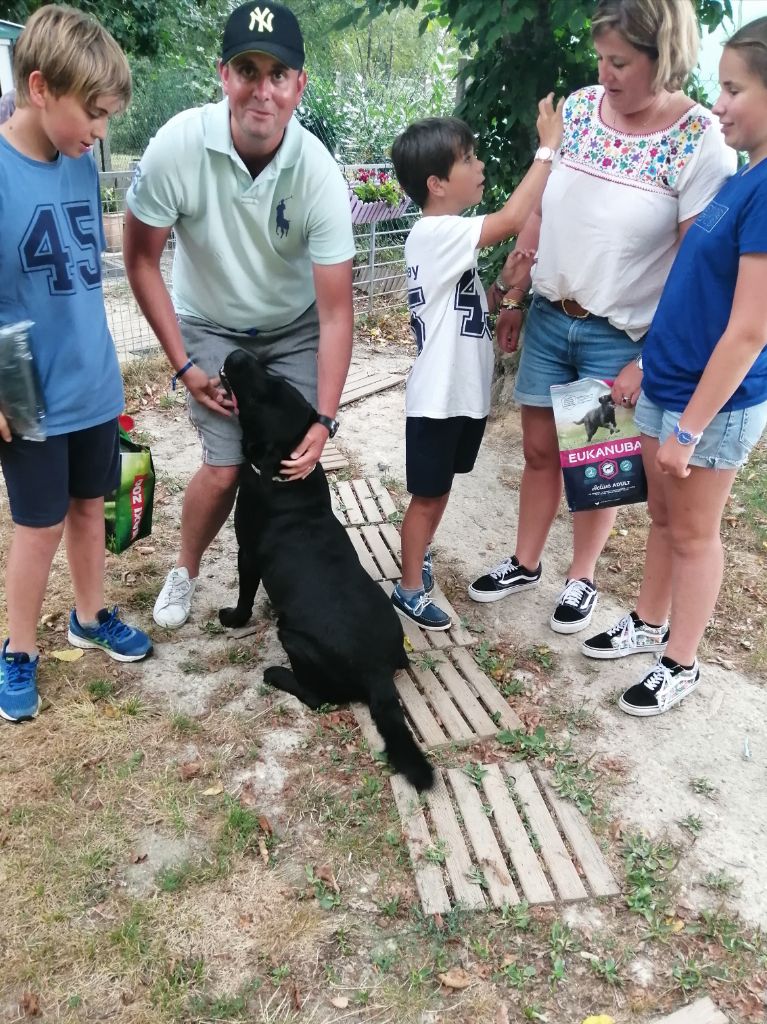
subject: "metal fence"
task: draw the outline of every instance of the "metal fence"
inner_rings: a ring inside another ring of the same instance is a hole
[[[126,191],[130,183],[131,171],[127,170],[100,172],[102,203],[107,249],[103,257],[103,287],[108,320],[119,358],[123,360],[157,351],[160,345],[136,303],[126,277],[122,251],[122,239]],[[406,305],[406,285],[404,255],[404,240],[417,215],[416,207],[396,220],[354,226],[356,249],[353,272],[354,304],[355,318]],[[172,232],[161,259],[161,270],[169,289],[175,244]],[[357,168],[343,168],[346,173]]]

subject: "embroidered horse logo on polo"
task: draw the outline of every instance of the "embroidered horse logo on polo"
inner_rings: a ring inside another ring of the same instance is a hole
[[[285,216],[286,203],[293,196],[288,196],[280,200],[276,207],[276,228],[278,236],[283,237],[287,236],[290,226],[290,222]]]
[[[249,27],[249,31],[255,31],[256,22],[258,26],[257,31],[260,33],[273,31],[273,13],[267,6],[262,11],[260,7],[255,7],[251,12]]]

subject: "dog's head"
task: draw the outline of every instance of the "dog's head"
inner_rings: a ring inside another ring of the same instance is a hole
[[[609,393],[603,395],[599,397],[599,401],[602,407],[605,409],[612,407],[614,407],[614,402],[612,397]]]
[[[220,372],[221,385],[235,398],[243,437],[243,455],[267,479],[279,475],[282,459],[288,459],[317,417],[316,410],[295,388],[282,378],[268,374],[256,356],[242,349],[237,349],[228,355]]]

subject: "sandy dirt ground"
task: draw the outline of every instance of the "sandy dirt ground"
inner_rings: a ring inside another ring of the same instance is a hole
[[[701,688],[683,704],[659,719],[637,720],[624,715],[615,705],[615,695],[642,675],[651,662],[642,656],[605,664],[587,661],[578,650],[586,634],[566,638],[550,631],[548,620],[568,566],[570,547],[569,515],[564,508],[553,528],[543,562],[544,574],[539,589],[492,604],[476,605],[465,596],[465,583],[513,550],[518,484],[522,462],[518,414],[506,407],[491,421],[474,473],[458,479],[434,548],[437,577],[442,582],[450,576],[455,607],[489,640],[547,644],[558,655],[557,700],[572,708],[581,708],[594,714],[598,727],[579,737],[594,747],[580,752],[624,758],[630,768],[613,801],[613,810],[624,826],[671,838],[684,852],[678,876],[685,880],[683,897],[695,908],[716,902],[701,880],[710,872],[724,872],[740,884],[733,903],[746,920],[767,928],[767,825],[763,812],[767,779],[767,688],[762,681],[716,664],[703,664]],[[178,659],[205,643],[227,644],[226,638],[201,638],[200,623],[214,616],[219,606],[232,603],[236,587],[235,544],[230,522],[214,544],[204,564],[192,619],[178,634],[156,644],[156,657],[142,669],[145,690],[169,705],[192,714],[202,713],[221,688],[221,673],[209,678],[179,674]],[[404,389],[401,385],[340,410],[341,429],[335,441],[365,476],[383,476],[404,486]],[[151,411],[139,415],[139,426],[152,436],[156,469],[181,484],[194,472],[198,457],[197,440],[182,411],[170,414]],[[280,758],[301,743],[301,729],[294,727],[279,734],[250,782],[270,803],[270,813],[280,819],[291,812],[280,801],[281,778]],[[400,351],[360,348],[353,363],[374,370],[406,371],[411,361]],[[589,634],[610,625],[624,610],[611,595],[609,573],[602,572],[599,604]],[[260,674],[257,669],[231,699],[231,708],[258,713]],[[179,519],[181,488],[158,513],[166,527]],[[704,827],[696,841],[676,823],[690,814],[701,817]],[[709,780],[715,791],[708,795],[694,791],[691,782],[701,778]],[[156,554],[171,564],[175,553],[169,548]],[[281,656],[275,639],[267,637],[267,649]],[[243,674],[232,668],[232,685]],[[630,529],[624,543],[633,542]]]

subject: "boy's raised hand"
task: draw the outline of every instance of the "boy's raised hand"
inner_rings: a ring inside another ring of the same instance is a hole
[[[564,97],[560,99],[554,108],[554,93],[552,92],[540,100],[538,105],[539,113],[536,124],[537,131],[541,145],[555,150],[559,148],[562,139],[563,129],[563,117]]]

